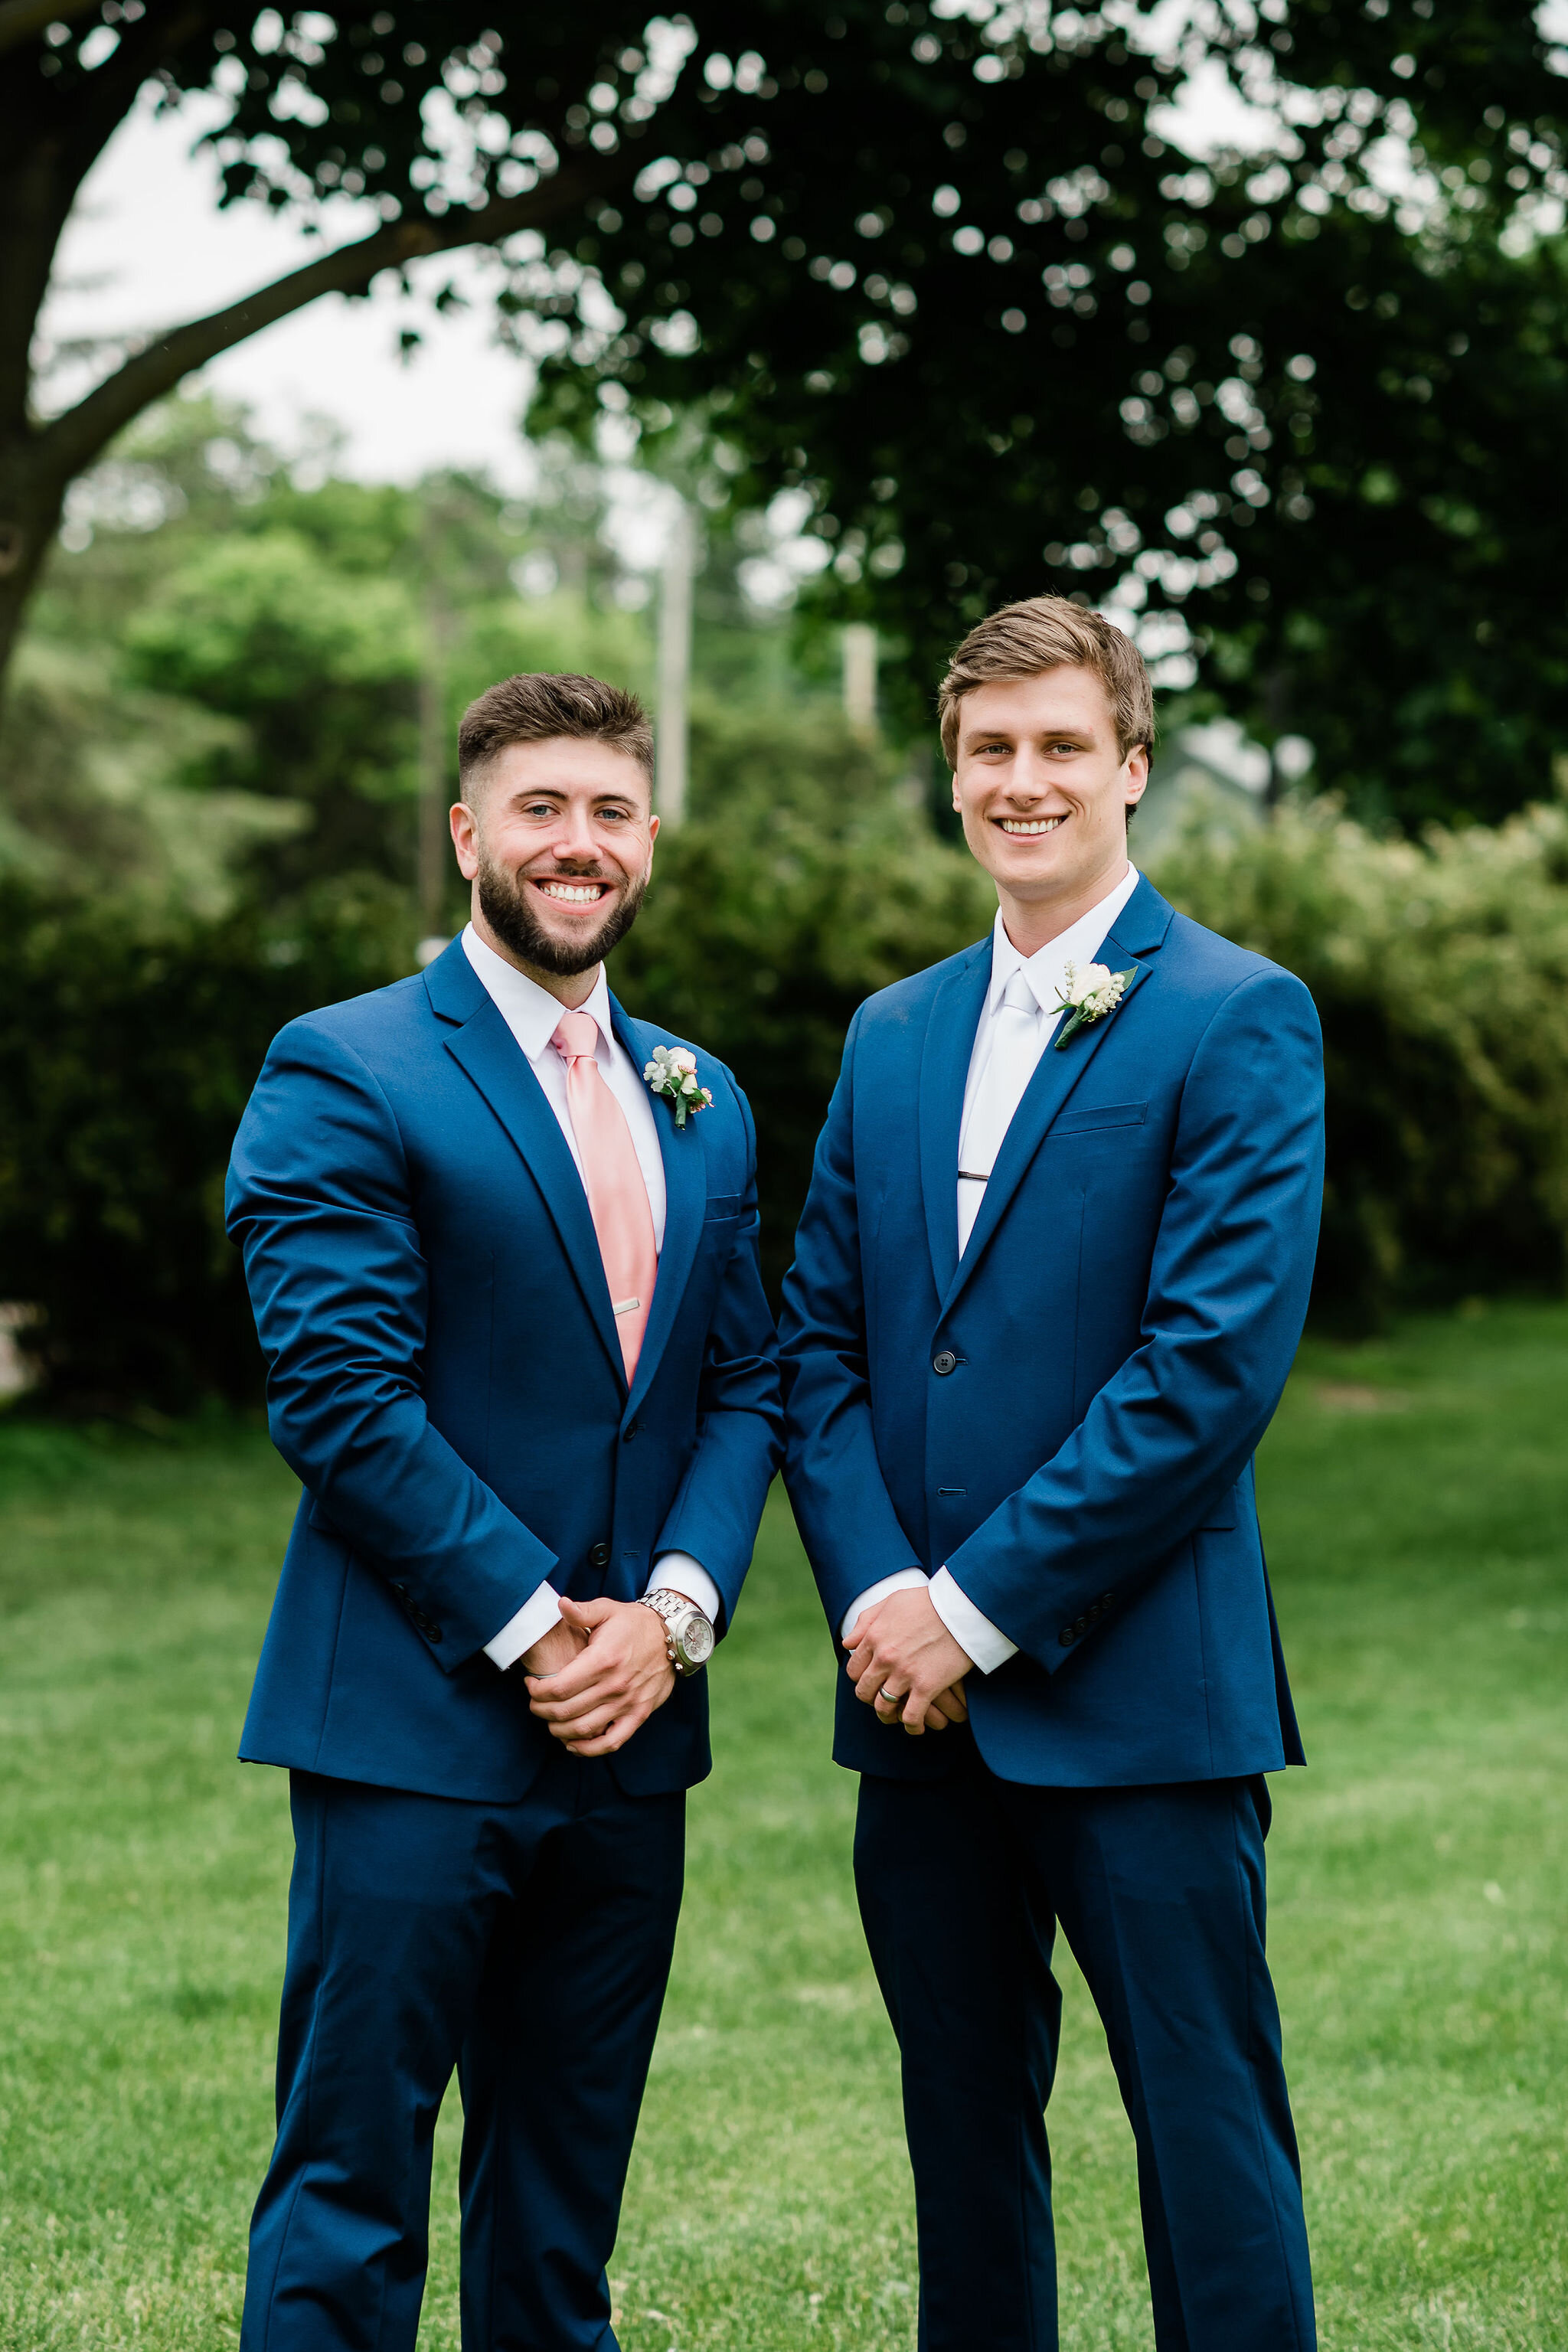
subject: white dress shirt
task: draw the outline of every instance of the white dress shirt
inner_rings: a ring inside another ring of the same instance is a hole
[[[470,924],[462,934],[462,947],[475,972],[498,1007],[550,1104],[581,1178],[582,1161],[569,1111],[565,1062],[552,1043],[565,1006],[480,940]],[[576,1009],[593,1016],[598,1025],[595,1065],[624,1111],[647,1192],[657,1248],[662,1252],[667,1207],[664,1169],[651,1094],[638,1067],[614,1034],[606,977],[601,964],[591,995]],[[545,1580],[485,1647],[487,1654],[503,1670],[513,1664],[560,1619],[559,1595]],[[711,1576],[689,1554],[670,1550],[658,1558],[647,1589],[670,1588],[694,1601],[716,1623],[721,1598]]]
[[[1069,961],[1080,971],[1093,961],[1141,878],[1130,864],[1123,877],[1098,904],[1033,956],[1026,957],[1011,942],[999,908],[993,932],[991,981],[972,1048],[960,1129],[956,1207],[960,1257],[968,1243],[1001,1142],[1061,1017],[1060,996]],[[894,1591],[927,1585],[940,1618],[979,1670],[988,1674],[1015,1654],[1017,1646],[974,1605],[944,1566],[931,1578],[913,1566],[876,1582],[858,1596],[846,1614],[840,1632],[847,1639],[861,1613]]]

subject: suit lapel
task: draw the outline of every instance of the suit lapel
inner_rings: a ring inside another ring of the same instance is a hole
[[[921,1072],[920,1120],[921,1175],[930,1252],[939,1297],[947,1291],[958,1264],[956,1189],[960,1129],[970,1059],[992,971],[992,944],[989,937],[955,963],[937,991],[928,1023]]]
[[[623,1360],[597,1240],[584,1189],[551,1105],[501,1014],[463,957],[463,972],[448,969],[429,991],[433,1005],[444,1020],[462,1023],[449,1033],[445,1043],[510,1137],[540,1190],[595,1328],[617,1373],[624,1378]],[[427,982],[462,949],[449,949],[426,976]],[[473,981],[472,998],[461,985],[464,972]]]
[[[943,1314],[951,1307],[984,1253],[1008,1204],[1052,1126],[1114,1023],[1130,1018],[1132,1002],[1147,984],[1152,966],[1139,958],[1159,950],[1173,911],[1145,879],[1142,879],[1094,960],[1133,973],[1117,1012],[1079,1030],[1060,1052],[1053,1038],[1043,1054],[1005,1135],[962,1261],[942,1288]],[[954,1129],[951,1165],[956,1174],[957,1136]]]
[[[701,1114],[689,1118],[685,1129],[678,1129],[668,1105],[654,1100],[653,1108],[667,1186],[665,1229],[653,1301],[638,1357],[627,1411],[634,1410],[646,1393],[658,1369],[683,1299],[697,1253],[707,1205],[706,1152],[698,1129]],[[668,1043],[668,1037],[627,1015],[612,994],[612,1018],[616,1034],[640,1073],[657,1044]]]

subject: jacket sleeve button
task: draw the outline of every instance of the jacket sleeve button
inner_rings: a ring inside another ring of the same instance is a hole
[[[1062,1630],[1058,1636],[1058,1642],[1060,1646],[1067,1648],[1073,1646],[1077,1637],[1074,1628],[1069,1627]]]

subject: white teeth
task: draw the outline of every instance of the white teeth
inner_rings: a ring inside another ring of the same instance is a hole
[[[1064,820],[1060,815],[1038,820],[1025,820],[1004,818],[999,820],[1002,830],[1013,835],[1026,836],[1044,835],[1055,831]]]
[[[563,903],[576,905],[588,905],[595,903],[602,894],[602,886],[593,883],[578,885],[551,881],[540,885],[543,893]]]

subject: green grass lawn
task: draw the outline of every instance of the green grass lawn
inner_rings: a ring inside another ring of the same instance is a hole
[[[1322,2339],[1335,2352],[1400,2347],[1568,2348],[1563,2083],[1568,2080],[1568,1309],[1513,1309],[1411,1325],[1375,1347],[1306,1349],[1260,1468],[1265,1527],[1312,1769],[1275,1782],[1271,1940],[1308,2178]],[[283,1779],[231,1760],[293,1494],[261,1437],[223,1427],[173,1443],[72,1435],[0,1422],[0,2344],[8,2352],[132,2345],[205,2352],[237,2336],[247,2210],[266,2159],[289,1843]],[[828,1663],[814,1591],[777,1497],[736,1630],[714,1669],[717,1773],[693,1800],[688,1906],[614,2273],[626,2352],[795,2352],[801,2347],[912,2347],[916,2267],[893,2054],[860,1941],[848,1867],[854,1784],[827,1761]],[[1053,2109],[1066,2346],[1150,2347],[1129,2137],[1088,1996],[1068,1966],[1063,2066]],[[457,2347],[454,2098],[442,2123],[435,2257],[422,2344]]]

